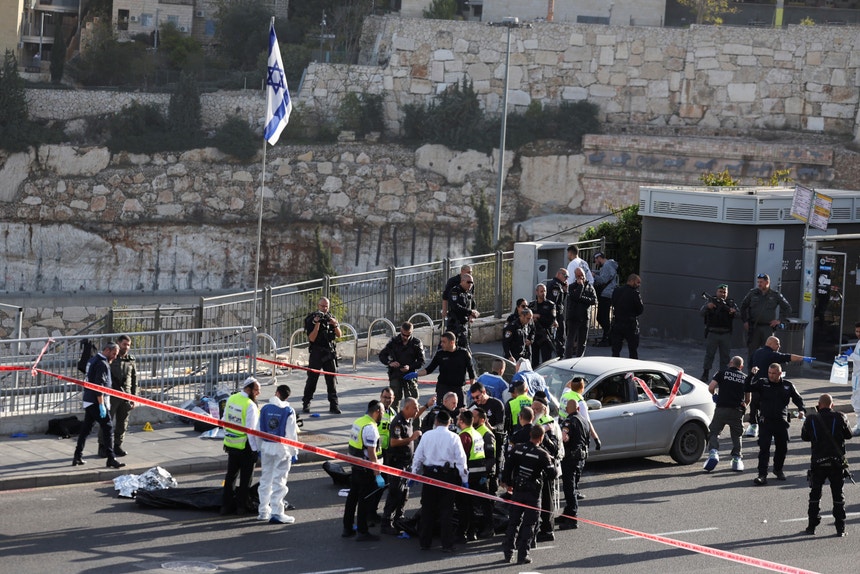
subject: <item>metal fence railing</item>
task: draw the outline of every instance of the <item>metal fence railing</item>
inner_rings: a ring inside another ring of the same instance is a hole
[[[419,313],[425,314],[437,323],[441,320],[441,292],[449,277],[458,273],[461,265],[468,263],[473,267],[477,305],[483,316],[501,316],[501,309],[510,309],[512,284],[513,252],[498,252],[493,254],[464,258],[448,259],[417,265],[336,276],[327,276],[322,279],[262,289],[257,294],[258,328],[271,335],[280,351],[287,349],[292,333],[303,328],[305,316],[316,308],[317,299],[324,296],[331,300],[331,312],[342,322],[353,326],[359,336],[365,336],[372,322],[383,317],[396,325]],[[254,291],[230,295],[200,299],[200,328],[253,322]]]
[[[131,354],[135,357],[138,376],[138,394],[143,397],[169,404],[177,405],[203,396],[212,396],[219,391],[234,392],[243,380],[255,371],[255,344],[252,327],[237,326],[229,328],[127,332],[132,338]],[[40,372],[34,376],[28,371],[1,371],[0,376],[0,416],[44,413],[61,414],[80,411],[80,395],[83,387]],[[96,341],[98,349],[110,341],[115,341],[119,333],[88,336],[58,337],[52,340],[38,364],[39,368],[54,374],[82,380],[85,376],[76,368],[81,352],[81,341],[86,338]],[[31,367],[46,341],[42,339],[0,339],[0,366]]]

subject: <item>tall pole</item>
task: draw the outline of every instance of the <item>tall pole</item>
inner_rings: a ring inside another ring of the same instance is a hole
[[[501,121],[498,170],[498,176],[496,200],[494,219],[493,247],[494,249],[498,246],[500,239],[501,216],[502,206],[502,195],[505,176],[504,171],[504,161],[505,155],[507,108],[510,64],[511,40],[512,28],[518,24],[518,18],[504,18],[501,24],[507,27],[507,45]]]
[[[257,324],[258,291],[259,285],[259,274],[261,255],[262,229],[264,207],[263,207],[266,173],[267,142],[265,136],[263,138],[262,163],[262,169],[259,196],[259,202],[258,221],[256,241],[256,252],[254,278],[254,285],[252,315],[252,327],[256,330]],[[267,111],[271,108],[271,101],[272,91],[266,86],[266,91]],[[272,15],[270,26],[274,26],[275,17]]]

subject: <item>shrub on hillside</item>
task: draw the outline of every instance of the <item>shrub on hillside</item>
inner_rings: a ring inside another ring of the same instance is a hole
[[[256,133],[241,117],[231,116],[220,126],[213,139],[212,144],[224,153],[241,160],[250,160],[261,149],[263,140],[262,134]]]

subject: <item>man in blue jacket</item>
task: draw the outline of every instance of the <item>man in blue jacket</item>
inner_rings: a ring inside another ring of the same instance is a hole
[[[103,436],[108,437],[113,437],[113,428],[110,416],[110,396],[103,393],[89,388],[85,388],[82,397],[85,414],[84,421],[80,431],[72,463],[73,467],[85,464],[82,455],[86,440],[91,431],[94,424],[99,423]],[[117,356],[119,349],[117,343],[110,342],[105,345],[103,350],[92,358],[88,364],[86,377],[88,382],[107,388],[111,388],[111,381],[110,364]],[[107,456],[106,467],[111,468],[120,468],[126,465],[116,460],[112,442],[108,440],[105,448]]]

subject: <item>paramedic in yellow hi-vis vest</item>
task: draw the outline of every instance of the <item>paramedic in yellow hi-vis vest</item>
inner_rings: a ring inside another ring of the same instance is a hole
[[[353,464],[349,492],[345,505],[343,520],[343,537],[356,536],[358,542],[379,540],[379,537],[368,532],[368,510],[370,506],[369,499],[376,489],[385,487],[385,481],[379,472]],[[368,403],[366,414],[355,421],[352,426],[348,447],[349,455],[376,463],[381,455],[381,443],[378,428],[383,412],[383,404],[377,400],[373,400]],[[356,522],[356,529],[352,530],[354,518]]]
[[[248,498],[254,467],[258,457],[260,439],[237,430],[224,428],[224,449],[228,454],[228,463],[224,482],[221,514],[245,514],[255,509]],[[259,424],[259,411],[255,401],[260,392],[260,386],[256,378],[250,377],[245,380],[243,390],[231,395],[227,401],[222,420],[247,428],[257,429]],[[237,475],[239,476],[239,487],[234,491],[234,486]]]

